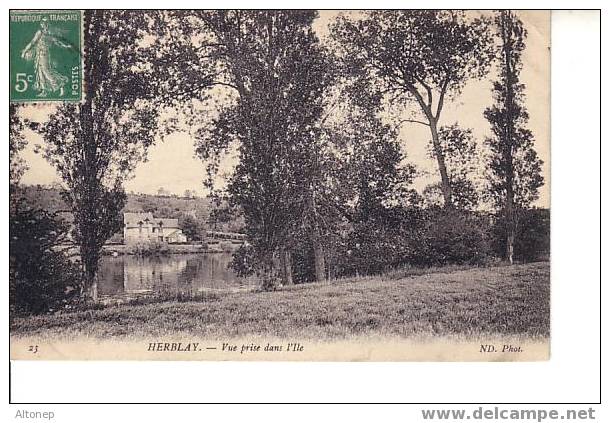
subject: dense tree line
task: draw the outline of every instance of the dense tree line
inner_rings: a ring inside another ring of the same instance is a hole
[[[497,246],[500,242],[514,244],[516,222],[510,204],[518,201],[518,212],[531,217],[529,227],[543,239],[549,234],[539,213],[529,209],[542,183],[541,163],[532,147],[531,131],[522,129],[506,132],[507,127],[524,125],[528,118],[522,104],[522,88],[517,79],[524,32],[518,18],[510,12],[499,12],[493,19],[450,11],[375,11],[338,18],[331,26],[332,44],[326,52],[337,65],[328,70],[335,73],[325,92],[326,106],[334,115],[329,121],[323,113],[319,116],[321,132],[316,141],[315,154],[301,157],[301,161],[314,161],[319,173],[308,175],[319,203],[316,208],[296,207],[289,212],[302,226],[303,235],[294,237],[286,233],[296,253],[291,267],[299,280],[323,280],[329,277],[381,272],[407,265],[444,265],[450,263],[483,263],[496,256],[513,261],[512,249],[499,254]],[[442,126],[441,114],[446,101],[458,99],[462,89],[469,80],[487,77],[493,64],[498,68],[503,81],[495,84],[494,91],[509,91],[495,96],[511,96],[509,112],[499,112],[494,123],[489,110],[485,112],[498,139],[486,143],[489,150],[487,186],[483,186],[474,174],[485,165],[479,156],[484,153],[468,128],[462,128],[456,123]],[[396,129],[403,123],[424,125],[430,128],[430,157],[436,161],[440,181],[419,194],[411,187],[417,170],[408,164]],[[384,118],[392,108],[401,108],[413,101],[415,114],[393,126]],[[237,268],[256,272],[256,256],[242,250],[236,260]],[[545,250],[533,251],[520,243],[519,259],[537,259]],[[317,224],[308,228],[301,216],[304,209]],[[489,198],[495,211],[481,212]],[[506,59],[507,43],[517,44],[511,51]],[[320,246],[325,260],[318,259]],[[242,265],[249,258],[254,265]],[[333,96],[343,107],[333,104]],[[511,37],[522,37],[516,41],[506,40]],[[440,201],[435,199],[435,192],[440,193]],[[254,244],[250,248],[254,253],[258,247]]]

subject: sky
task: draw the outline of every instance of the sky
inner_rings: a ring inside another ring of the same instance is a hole
[[[546,183],[540,190],[540,197],[536,205],[542,207],[550,207],[550,15],[548,11],[524,11],[518,12],[528,32],[523,60],[522,82],[526,85],[526,107],[530,115],[528,127],[534,133],[536,150],[543,162],[543,175]],[[149,149],[147,162],[141,163],[137,166],[132,179],[125,182],[126,191],[154,194],[161,188],[181,196],[187,189],[202,195],[206,192],[203,186],[206,165],[196,156],[193,139],[187,131],[178,131],[157,142]],[[446,103],[439,124],[459,123],[462,128],[472,128],[475,139],[480,143],[490,134],[490,124],[483,116],[483,111],[493,103],[491,87],[496,74],[494,69],[486,80],[468,82],[458,100]],[[415,180],[415,187],[420,190],[430,183],[438,180],[436,164],[428,155],[429,128],[416,124],[402,126],[400,135],[401,144],[409,162],[414,163],[423,174]],[[28,144],[22,154],[29,167],[22,179],[23,184],[52,184],[59,181],[56,172],[37,151],[36,145],[42,143],[40,136],[28,130],[26,134]],[[314,24],[314,28],[322,40],[326,37],[328,24],[339,11],[321,11],[320,16]],[[27,117],[36,116],[38,120],[52,111],[54,106],[38,105],[35,110],[31,107],[24,112]]]

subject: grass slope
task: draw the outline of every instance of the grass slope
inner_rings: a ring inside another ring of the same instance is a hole
[[[76,336],[135,338],[157,336],[163,337],[196,336],[210,339],[251,335],[324,339],[374,335],[408,337],[455,336],[468,339],[483,336],[507,336],[544,337],[549,335],[549,262],[522,265],[482,268],[407,276],[375,277],[322,284],[307,284],[272,292],[249,292],[210,294],[196,301],[177,301],[111,306],[100,310],[11,319],[12,336],[32,336],[68,338]]]

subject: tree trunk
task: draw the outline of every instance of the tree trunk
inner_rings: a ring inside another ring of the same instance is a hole
[[[273,253],[266,251],[261,257],[262,281],[262,288],[267,291],[271,291],[276,289],[276,279],[274,269],[274,262]]]
[[[434,118],[429,118],[434,153],[436,157],[441,177],[441,186],[444,202],[444,206],[448,208],[452,207],[452,190],[446,166],[445,161],[438,134],[437,126],[437,122]]]
[[[513,177],[512,172],[509,172],[507,178],[507,186],[506,213],[505,217],[507,226],[506,247],[506,258],[512,266],[514,259],[514,245],[516,234],[516,219],[514,203]],[[512,166],[512,159],[511,164]]]
[[[89,266],[85,264],[84,269],[85,277],[85,281],[84,292],[86,301],[97,302],[98,300],[98,287],[97,272]]]
[[[291,252],[288,250],[283,250],[281,253],[281,257],[283,276],[283,283],[285,286],[294,285],[293,279],[292,264]]]
[[[516,230],[515,197],[515,189],[514,185],[515,177],[515,170],[513,158],[513,152],[515,128],[515,121],[518,117],[515,112],[514,107],[514,98],[515,94],[514,89],[515,78],[511,60],[512,44],[508,41],[510,37],[508,31],[505,12],[502,12],[502,28],[503,50],[505,62],[505,73],[506,95],[504,107],[506,120],[505,129],[505,133],[504,160],[506,168],[506,212],[507,234],[506,257],[510,264],[513,265],[514,245]]]
[[[510,227],[508,231],[506,249],[506,253],[508,262],[512,265],[513,264],[514,244],[515,235],[514,232],[514,228]]]
[[[93,279],[90,286],[89,297],[93,303],[97,303],[99,298],[98,293],[98,279],[96,274]]]
[[[314,255],[315,273],[316,281],[320,282],[326,280],[325,263],[325,258],[323,249],[321,244],[319,240],[319,234],[314,233],[313,246]]]
[[[312,192],[310,196],[310,203],[312,222],[312,235],[311,237],[314,255],[315,277],[315,281],[321,282],[326,280],[325,263],[324,251],[322,246],[316,204],[316,192],[315,187],[312,187]]]

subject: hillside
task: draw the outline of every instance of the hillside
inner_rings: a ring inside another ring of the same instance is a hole
[[[239,232],[243,226],[242,219],[216,211],[210,199],[203,197],[182,197],[175,195],[166,195],[162,196],[146,194],[130,193],[127,197],[127,201],[124,212],[151,212],[156,217],[182,219],[189,216],[196,220],[200,227],[204,229],[234,232]],[[52,212],[65,211],[69,208],[61,196],[58,188],[39,185],[25,185],[20,187],[27,201],[31,206],[44,209]]]

